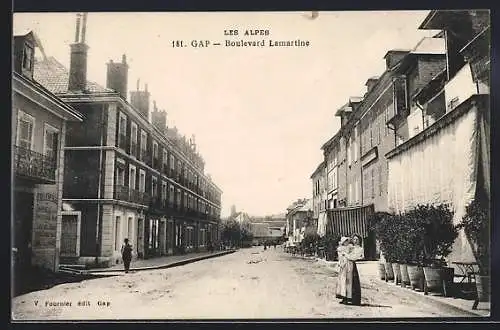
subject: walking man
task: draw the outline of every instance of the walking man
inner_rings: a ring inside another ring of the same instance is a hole
[[[123,244],[121,249],[122,259],[124,263],[125,274],[126,273],[128,273],[130,267],[130,263],[132,258],[132,247],[129,243],[128,237],[124,239],[124,244]]]

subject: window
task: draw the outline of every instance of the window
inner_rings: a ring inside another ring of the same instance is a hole
[[[145,192],[145,171],[141,169],[139,171],[139,191],[141,192]]]
[[[141,157],[143,157],[143,153],[146,152],[147,148],[147,133],[145,131],[141,130],[141,149],[140,147],[141,153]]]
[[[116,216],[115,219],[115,251],[120,251],[121,245],[120,246],[121,241],[121,237],[120,233],[121,229],[121,220],[120,216]]]
[[[168,159],[168,153],[166,149],[164,149],[163,152],[163,170],[165,171],[167,169]]]
[[[151,195],[152,197],[156,197],[157,196],[158,188],[157,177],[154,177],[153,175],[151,183],[151,190],[152,188]]]
[[[161,193],[161,197],[163,201],[166,201],[167,199],[167,191],[168,193],[167,187],[167,183],[164,181],[162,181]]]
[[[116,169],[116,185],[120,186],[124,186],[125,180],[125,170],[123,167],[119,166],[117,166]]]
[[[129,171],[129,188],[135,190],[136,188],[136,170],[135,166],[131,165],[130,164]]]
[[[25,149],[32,150],[34,145],[34,131],[35,119],[31,116],[22,111],[19,111],[18,114],[17,140],[17,145]]]
[[[170,158],[170,166],[171,170],[175,171],[175,158],[171,153]]]
[[[25,70],[32,70],[32,65],[34,54],[34,48],[27,44],[25,44],[24,47],[22,63],[22,68]]]
[[[175,195],[174,189],[173,185],[170,184],[169,187],[169,202],[173,204],[174,203]]]
[[[154,158],[158,158],[158,144],[155,140],[153,143],[153,156]]]
[[[126,135],[127,125],[127,117],[124,113],[120,112],[119,115],[119,122],[118,129],[119,135]]]
[[[137,155],[137,148],[138,134],[138,130],[137,123],[136,125],[133,121],[131,124],[131,136],[130,153],[135,156]]]
[[[185,209],[186,208],[188,207],[188,196],[186,192],[184,192],[184,201],[183,205]]]
[[[59,131],[55,128],[47,124],[45,124],[44,131],[44,154],[51,159],[56,159],[57,155],[59,140]]]

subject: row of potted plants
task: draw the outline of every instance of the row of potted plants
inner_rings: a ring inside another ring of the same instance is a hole
[[[485,285],[489,288],[489,219],[486,208],[477,201],[473,201],[467,208],[466,214],[459,225],[453,225],[453,213],[447,205],[419,205],[401,214],[377,213],[374,218],[372,227],[380,244],[382,255],[379,271],[381,280],[389,281],[423,291],[441,292],[445,295],[449,295],[449,289],[453,286],[454,268],[448,266],[445,259],[450,253],[453,244],[458,235],[458,231],[463,228],[472,246],[479,265],[480,276],[476,276],[476,285],[480,286],[477,290],[481,301],[488,301],[489,299]]]

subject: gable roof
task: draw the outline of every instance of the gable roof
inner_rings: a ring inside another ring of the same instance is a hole
[[[35,58],[34,73],[34,79],[51,92],[55,94],[64,94],[68,93],[69,71],[68,69],[53,57],[48,57],[42,60]],[[116,92],[111,89],[103,87],[96,83],[88,80],[86,87],[88,93],[110,93],[115,94]],[[70,94],[74,94],[73,90]]]

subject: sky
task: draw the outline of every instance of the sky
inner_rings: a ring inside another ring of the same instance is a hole
[[[168,125],[175,126],[188,137],[194,134],[198,150],[205,159],[205,170],[222,190],[222,216],[229,215],[231,206],[253,215],[282,214],[295,199],[312,197],[311,174],[323,159],[321,147],[339,129],[340,121],[333,113],[352,96],[362,96],[366,90],[365,82],[369,77],[382,75],[385,68],[384,56],[389,49],[411,49],[424,37],[434,33],[417,29],[429,11],[319,12],[318,18],[311,19],[303,12],[121,13],[88,13],[86,41],[89,46],[87,79],[106,86],[106,64],[109,60],[120,61],[122,54],[126,54],[129,65],[128,90],[135,90],[137,79],[146,84],[159,109],[166,109]],[[14,35],[17,31],[32,30],[40,37],[46,56],[52,56],[69,68],[69,45],[74,41],[76,13],[15,13],[13,21]],[[227,40],[259,40],[264,38],[275,40],[308,40],[311,46],[302,48],[270,47],[260,48],[194,47],[172,48],[172,40],[206,40],[223,43]],[[240,34],[247,29],[270,30],[267,37],[245,37]],[[224,36],[224,30],[239,29],[240,36]]]

